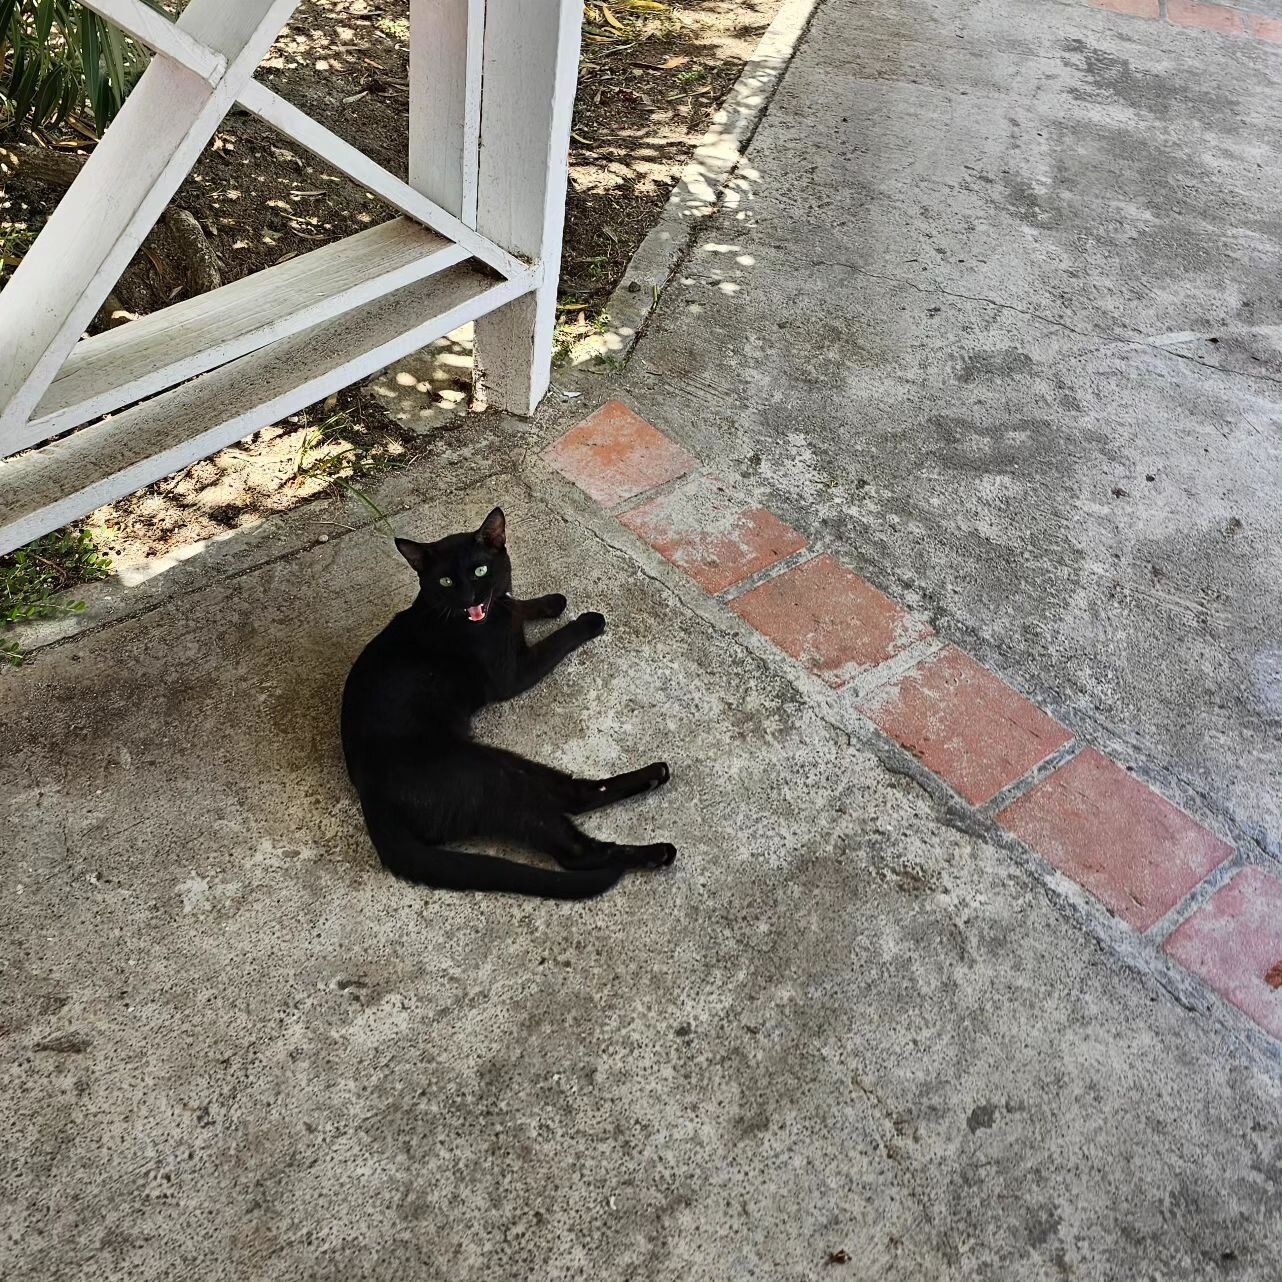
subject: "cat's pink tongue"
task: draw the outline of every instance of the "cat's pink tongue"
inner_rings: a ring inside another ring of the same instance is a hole
[[[486,618],[487,607],[484,603],[470,606],[467,610],[467,614],[470,620],[476,622],[482,621]]]

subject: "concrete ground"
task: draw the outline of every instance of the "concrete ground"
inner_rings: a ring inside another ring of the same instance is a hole
[[[1282,1221],[1282,1079],[1276,1042],[1075,886],[1005,838],[851,710],[850,699],[790,659],[548,465],[542,447],[609,395],[626,400],[724,478],[901,601],[1232,845],[1237,863],[1277,875],[1278,804],[1276,326],[1274,48],[1252,39],[1063,4],[877,5],[825,0],[720,212],[622,374],[584,380],[531,426],[491,418],[443,438],[432,468],[388,478],[375,496],[403,534],[432,536],[505,506],[519,585],[605,612],[609,630],[528,696],[483,718],[482,737],[589,774],[666,757],[675,776],[664,792],[592,818],[595,833],[677,842],[678,863],[580,906],[428,893],[380,875],[341,770],[336,703],[347,665],[410,591],[410,573],[359,504],[314,503],[134,585],[92,591],[89,615],[0,681],[0,966],[0,1276],[72,1278],[1275,1278]]]
[[[768,506],[884,588],[921,606],[941,630],[1120,748],[1170,772],[1171,787],[1223,810],[1263,849],[1282,858],[1282,790],[1277,777],[1282,709],[1282,456],[1278,438],[1282,329],[1278,297],[1282,66],[1278,44],[1063,3],[829,0],[822,5],[717,215],[704,226],[616,393],[700,455],[750,484]]]

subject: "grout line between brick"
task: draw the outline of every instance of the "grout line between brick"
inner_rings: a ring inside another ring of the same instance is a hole
[[[1235,874],[1253,863],[1241,850],[1236,849],[1225,861],[1209,873],[1178,903],[1142,934],[1160,950],[1172,933],[1186,920],[1207,903],[1212,896],[1226,884]]]
[[[946,647],[947,643],[934,634],[914,642],[905,649],[854,677],[841,689],[841,693],[855,703],[875,692],[897,683],[921,664],[936,656]],[[864,713],[856,708],[858,715],[866,717]]]
[[[987,802],[978,808],[985,817],[996,821],[996,815],[1035,787],[1051,774],[1070,761],[1089,745],[1075,738],[1059,747],[1029,770],[1006,786]]]
[[[603,509],[616,519],[654,499],[663,497],[673,492],[688,482],[708,474],[702,466],[697,466],[682,474],[623,500],[619,503]]]
[[[715,595],[714,599],[723,605],[727,605],[766,582],[788,572],[813,559],[819,553],[807,543],[805,547],[755,572],[744,579]]]

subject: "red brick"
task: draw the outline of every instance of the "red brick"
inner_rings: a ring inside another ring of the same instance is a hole
[[[1091,4],[1095,7],[1105,8],[1124,15],[1148,18],[1158,18],[1160,14],[1160,0],[1091,0]]]
[[[718,593],[807,546],[804,538],[764,508],[746,508],[725,482],[712,478],[696,478],[621,515],[620,521],[647,541],[658,552],[690,576],[709,593]]]
[[[1229,846],[1095,749],[1088,748],[997,815],[998,822],[1102,901],[1109,909],[1138,930],[1147,930],[1187,895],[1210,872],[1232,854]]]
[[[829,555],[822,555],[768,581],[730,602],[733,610],[774,643],[834,687],[840,687],[858,673],[888,659],[933,632],[928,625],[912,618],[907,611]]]
[[[958,648],[950,646],[892,685],[868,694],[859,704],[866,714],[972,805],[984,804],[1072,738],[1070,732]]]
[[[693,456],[618,401],[611,401],[565,434],[546,451],[552,465],[604,507],[614,505],[691,471],[697,463]]]
[[[1245,34],[1245,28],[1242,15],[1235,10],[1216,4],[1204,3],[1199,0],[1167,0],[1166,12],[1169,20],[1177,24],[1227,34]]]
[[[1176,929],[1163,948],[1176,961],[1203,980],[1275,1038],[1282,1039],[1282,993],[1271,976],[1282,982],[1282,881],[1262,868],[1251,867],[1241,870],[1204,905]]]
[[[1282,18],[1272,17],[1254,13],[1245,14],[1249,34],[1255,38],[1274,43],[1282,43]]]

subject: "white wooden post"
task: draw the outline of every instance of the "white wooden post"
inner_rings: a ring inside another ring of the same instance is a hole
[[[485,18],[476,230],[512,253],[536,260],[536,290],[476,322],[476,366],[488,405],[522,415],[532,414],[549,385],[568,166],[568,147],[577,77],[582,15],[582,0],[489,0]]]
[[[410,185],[472,228],[476,228],[477,176],[482,95],[482,56],[486,0],[410,0],[410,98],[408,172]]]

